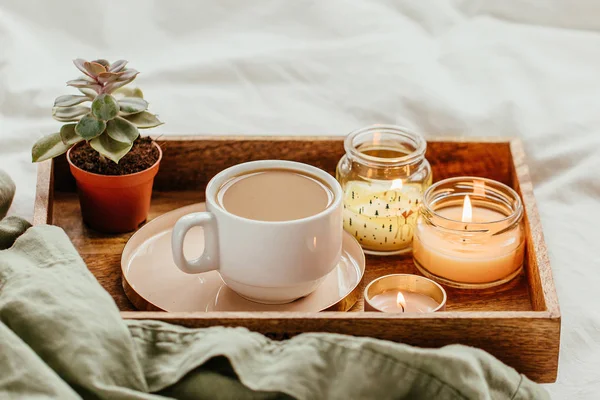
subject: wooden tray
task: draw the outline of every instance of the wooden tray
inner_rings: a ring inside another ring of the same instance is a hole
[[[53,224],[63,227],[101,285],[114,297],[124,319],[154,319],[191,327],[224,326],[243,326],[279,339],[310,331],[331,332],[384,339],[425,347],[437,347],[454,343],[460,343],[481,348],[538,382],[554,382],[557,375],[560,334],[560,312],[528,169],[524,161],[524,153],[520,140],[500,139],[461,140],[429,140],[426,155],[432,166],[435,180],[462,175],[482,176],[500,181],[514,188],[522,197],[525,208],[525,224],[528,237],[526,267],[523,273],[507,286],[500,289],[481,291],[462,291],[448,288],[447,311],[429,314],[397,315],[363,311],[363,298],[348,312],[297,313],[243,312],[176,313],[136,311],[126,296],[121,285],[120,259],[123,248],[131,234],[107,235],[94,232],[82,224],[74,182],[64,157],[39,165],[34,224]],[[246,161],[262,159],[282,159],[299,161],[317,166],[333,174],[337,163],[344,153],[343,138],[321,137],[195,137],[161,137],[164,156],[156,181],[149,220],[176,208],[204,201],[204,189],[211,177],[224,168]],[[368,256],[364,284],[381,275],[392,273],[417,273],[410,256],[379,257]]]

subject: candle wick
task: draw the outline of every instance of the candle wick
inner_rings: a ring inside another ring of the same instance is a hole
[[[401,309],[404,314],[405,310],[405,309],[403,305],[401,304],[399,304]]]

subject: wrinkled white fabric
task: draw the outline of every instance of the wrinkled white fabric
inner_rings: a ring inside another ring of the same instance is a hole
[[[594,0],[565,0],[455,1],[435,2],[358,0],[354,1],[110,1],[94,2],[4,0],[0,2],[0,167],[10,173],[17,183],[17,198],[10,213],[31,217],[36,178],[34,165],[30,163],[30,147],[39,136],[59,130],[60,124],[50,118],[54,97],[73,92],[63,84],[78,75],[71,58],[127,58],[141,73],[137,81],[154,110],[166,122],[154,134],[342,134],[371,123],[401,123],[417,129],[428,137],[449,135],[478,136],[518,136],[525,142],[563,314],[561,354],[558,383],[546,386],[555,398],[596,398],[600,390],[600,256],[597,250],[600,224],[600,32],[600,3]]]

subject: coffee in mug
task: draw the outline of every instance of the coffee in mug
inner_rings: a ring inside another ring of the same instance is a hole
[[[269,304],[282,304],[310,294],[337,265],[341,257],[343,228],[342,223],[342,189],[338,182],[329,174],[315,167],[297,162],[274,160],[266,160],[239,164],[220,172],[207,184],[205,200],[207,212],[193,213],[182,217],[175,225],[172,235],[172,250],[175,263],[185,273],[200,273],[217,269],[226,285],[246,299]],[[204,243],[195,244],[203,247],[203,255],[194,260],[187,260],[183,253],[183,244],[186,233],[194,226],[201,226],[204,231]]]
[[[268,170],[253,171],[231,178],[222,185],[217,194],[217,203],[227,211],[233,214],[244,218],[261,221],[288,221],[300,219],[315,215],[325,210],[332,202],[334,198],[332,189],[316,177],[295,170],[277,169],[266,169]]]

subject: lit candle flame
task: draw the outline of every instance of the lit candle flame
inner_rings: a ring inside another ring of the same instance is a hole
[[[392,186],[391,184],[390,190],[401,189],[402,189],[403,185],[403,183],[401,179],[396,179],[392,181]]]
[[[404,311],[406,306],[405,298],[401,292],[398,292],[397,297],[397,303],[398,307],[402,308],[402,311]]]
[[[464,199],[462,217],[462,222],[472,222],[472,208],[470,199],[469,195],[466,195]]]

